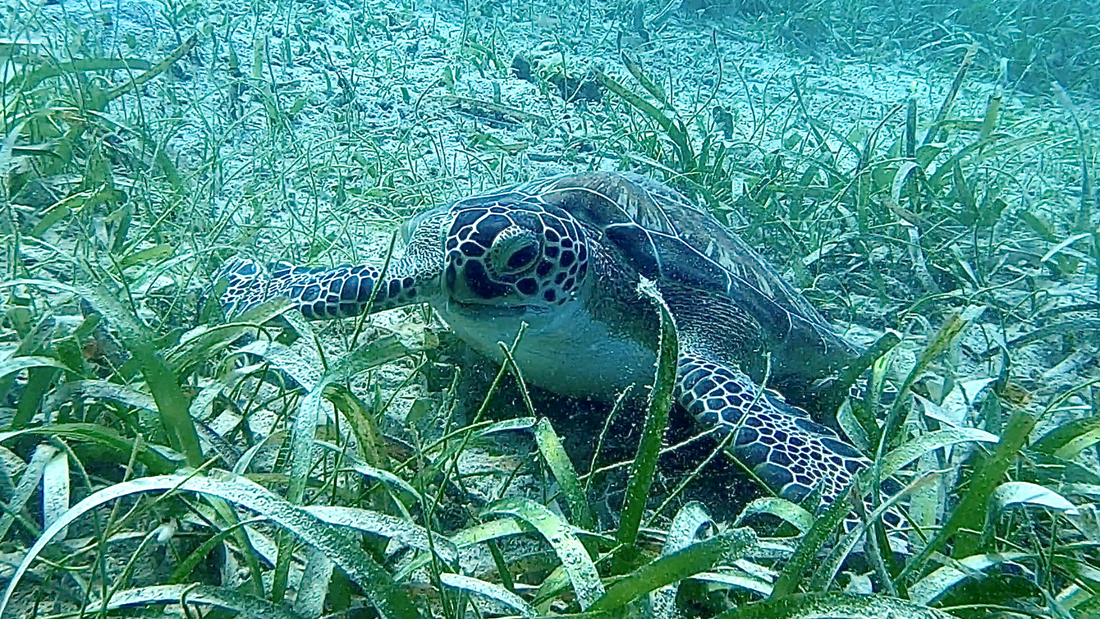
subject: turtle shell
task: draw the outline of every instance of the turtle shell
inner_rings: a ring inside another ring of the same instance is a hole
[[[647,177],[630,173],[588,173],[543,179],[518,187],[515,192],[535,196],[543,203],[565,210],[597,236],[603,246],[619,253],[642,276],[659,282],[670,281],[697,291],[724,294],[759,323],[763,330],[772,359],[772,366],[784,380],[821,378],[859,356],[854,346],[837,333],[812,305],[742,239],[680,193]]]

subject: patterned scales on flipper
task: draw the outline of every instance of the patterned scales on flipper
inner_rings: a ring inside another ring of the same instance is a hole
[[[308,319],[326,319],[356,316],[362,313],[370,300],[374,286],[382,277],[381,269],[372,265],[342,266],[331,269],[299,266],[279,261],[266,269],[252,260],[234,257],[215,273],[210,290],[223,278],[228,286],[218,301],[225,313],[232,316],[248,310],[265,301],[284,296]],[[419,235],[406,239],[407,246],[401,259],[394,261],[385,275],[385,284],[374,297],[374,311],[381,311],[419,302],[418,294],[428,303],[438,287],[437,229],[434,238],[426,232],[439,226],[439,214],[434,219],[427,217],[418,218],[424,227]]]
[[[744,373],[690,353],[681,353],[677,377],[676,400],[706,427],[717,427],[721,439],[731,432],[736,433],[728,445],[734,456],[780,496],[801,503],[820,483],[823,496],[830,501],[850,484],[855,474],[869,463],[858,451],[846,444],[830,429],[811,420],[806,413],[759,389]]]
[[[782,390],[803,386],[837,371],[856,357],[856,350],[834,331],[812,306],[739,238],[677,192],[644,177],[627,173],[594,173],[554,177],[503,188],[441,205],[411,219],[405,228],[406,250],[384,274],[372,266],[315,269],[278,264],[268,273],[247,259],[229,262],[220,274],[230,285],[220,301],[235,313],[283,294],[309,318],[352,316],[363,312],[376,286],[374,312],[413,303],[429,303],[457,335],[485,356],[501,361],[500,341],[512,341],[523,323],[528,327],[514,357],[527,381],[565,395],[611,399],[622,389],[651,383],[659,328],[653,306],[636,291],[642,277],[655,281],[675,320],[681,346],[675,399],[704,425],[734,434],[728,450],[781,496],[798,501],[820,484],[826,501],[832,501],[867,461],[833,432],[759,384],[763,381]]]

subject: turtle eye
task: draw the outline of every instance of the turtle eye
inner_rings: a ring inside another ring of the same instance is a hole
[[[538,261],[541,250],[539,241],[532,232],[515,226],[511,226],[500,233],[494,241],[490,250],[490,256],[493,270],[500,275],[512,275],[521,273],[533,267]]]

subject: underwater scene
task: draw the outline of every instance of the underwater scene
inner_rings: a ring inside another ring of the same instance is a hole
[[[1100,618],[1100,7],[1084,0],[6,0],[0,19],[0,618],[134,617],[371,618]]]

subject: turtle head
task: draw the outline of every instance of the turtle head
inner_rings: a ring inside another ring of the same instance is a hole
[[[563,210],[529,203],[503,204],[496,200],[493,204],[476,203],[456,204],[450,229],[446,232],[443,283],[444,292],[450,302],[473,310],[489,308],[541,313],[549,312],[574,299],[584,283],[588,270],[589,251],[583,229],[573,217]]]

